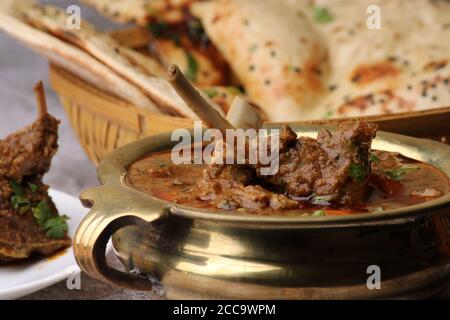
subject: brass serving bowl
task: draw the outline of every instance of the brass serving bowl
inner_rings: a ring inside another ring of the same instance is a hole
[[[282,299],[402,298],[420,298],[435,295],[446,288],[450,279],[450,194],[423,204],[383,212],[342,216],[262,216],[239,213],[213,213],[203,209],[195,209],[171,203],[146,195],[127,184],[126,173],[129,165],[148,154],[169,149],[177,142],[170,142],[170,134],[164,134],[134,142],[118,149],[101,162],[98,173],[102,186],[84,192],[81,196],[83,204],[93,208],[78,229],[74,242],[76,259],[83,270],[93,277],[128,288],[151,291],[152,284],[146,277],[113,269],[106,264],[105,246],[112,235],[116,253],[128,270],[133,269],[158,279],[167,298]],[[374,149],[399,152],[408,157],[432,164],[450,176],[450,147],[437,142],[389,133],[379,132],[373,144]],[[368,289],[367,282],[372,274],[369,267],[375,265],[381,269],[381,289]],[[299,135],[316,136],[318,126],[292,126]]]

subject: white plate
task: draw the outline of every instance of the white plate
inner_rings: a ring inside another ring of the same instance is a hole
[[[45,258],[15,265],[8,265],[0,266],[0,299],[16,299],[45,288],[80,272],[74,257],[72,247],[70,247],[60,254],[50,258]],[[54,201],[60,213],[70,217],[69,223],[69,236],[73,239],[74,234],[83,217],[87,214],[88,210],[82,206],[77,198],[62,192],[54,190],[50,190],[50,194]]]

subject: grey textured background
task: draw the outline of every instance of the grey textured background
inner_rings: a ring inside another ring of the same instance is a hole
[[[61,119],[60,134],[60,149],[54,160],[51,170],[45,179],[48,184],[55,188],[76,196],[84,189],[98,184],[94,167],[87,158],[75,137],[66,116],[58,99],[48,83],[48,69],[47,60],[41,57],[11,38],[0,32],[0,138],[31,123],[35,119],[36,113],[35,99],[32,88],[40,80],[44,80],[50,113]],[[133,292],[104,284],[83,275],[82,282],[82,290],[69,291],[63,282],[27,297],[27,299],[149,299],[158,297],[150,294]],[[106,21],[82,5],[82,17],[96,24],[101,29],[107,29],[115,26]],[[73,4],[79,4],[78,1],[55,0],[41,2],[54,4],[63,7]],[[109,257],[112,263],[118,266],[118,262],[113,257]],[[441,298],[450,298],[450,289]]]

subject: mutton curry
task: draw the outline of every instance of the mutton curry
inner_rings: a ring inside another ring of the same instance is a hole
[[[319,132],[317,139],[298,137],[288,126],[284,126],[280,133],[279,171],[272,175],[260,175],[260,165],[240,164],[186,164],[176,165],[172,163],[170,151],[151,154],[130,166],[127,179],[132,186],[148,194],[167,201],[184,205],[215,210],[238,211],[267,215],[277,214],[326,215],[341,215],[371,212],[375,213],[425,202],[448,194],[450,185],[448,177],[438,169],[428,164],[413,160],[396,153],[371,149],[371,143],[376,134],[377,125],[361,122],[357,122],[353,124],[342,126],[334,133],[324,129]]]

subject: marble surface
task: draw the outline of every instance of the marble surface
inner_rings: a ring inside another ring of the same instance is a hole
[[[60,103],[48,82],[48,68],[47,61],[27,48],[0,32],[0,138],[32,122],[36,115],[35,99],[32,88],[39,80],[44,80],[50,112],[61,120],[60,133],[60,149],[54,160],[51,170],[45,178],[46,183],[55,188],[76,196],[84,189],[98,184],[95,168],[89,161],[78,143]],[[81,290],[68,290],[65,281],[26,297],[33,300],[46,299],[152,299],[159,298],[151,293],[139,293],[104,284],[83,274],[81,284]],[[82,6],[82,17],[96,23],[101,28],[111,28],[112,25],[87,8]],[[56,4],[63,7],[78,2],[76,1],[54,0],[44,2]],[[112,264],[119,267],[120,263],[110,254],[109,259]],[[439,298],[450,299],[450,290],[449,289]]]

